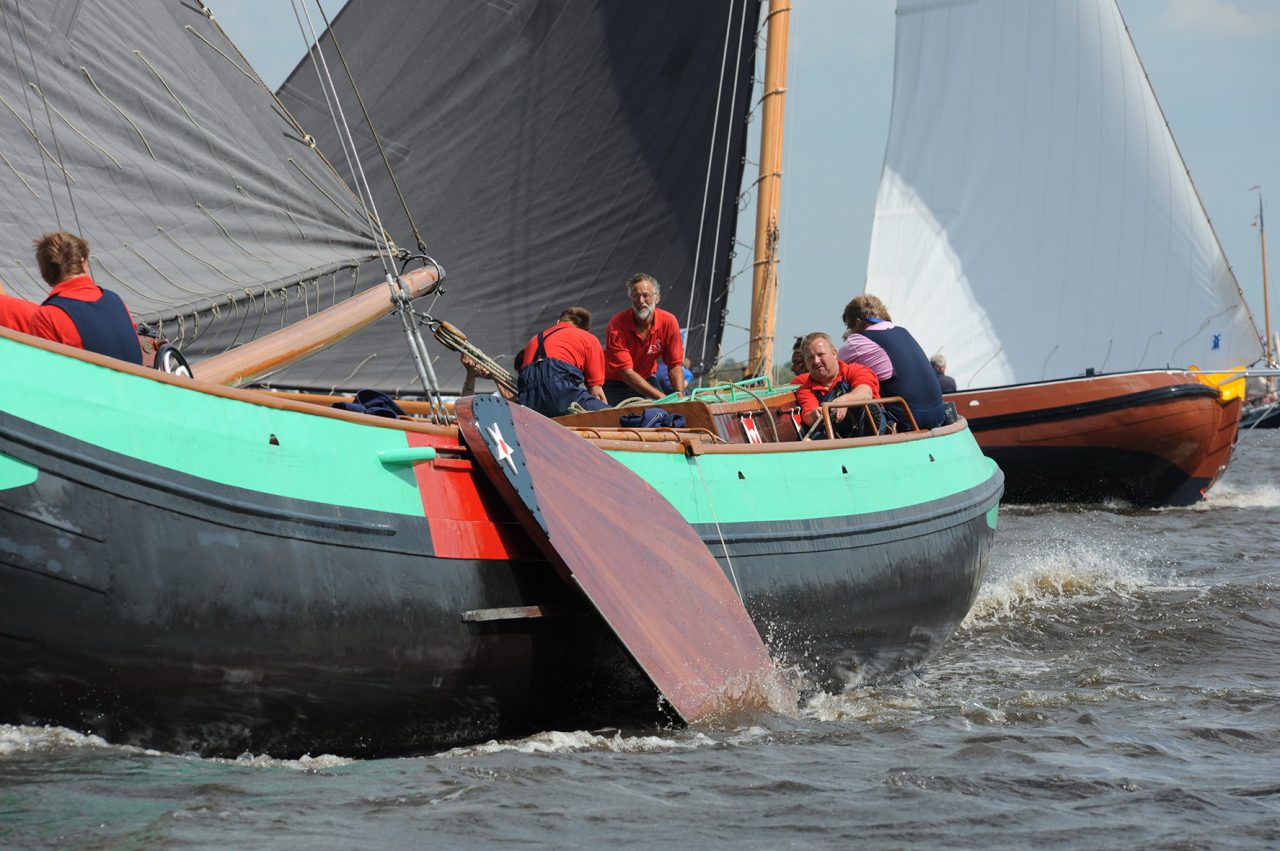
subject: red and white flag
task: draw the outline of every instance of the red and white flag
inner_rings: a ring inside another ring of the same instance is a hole
[[[743,429],[749,443],[754,444],[761,444],[762,440],[753,418],[751,415],[744,415],[742,418]]]

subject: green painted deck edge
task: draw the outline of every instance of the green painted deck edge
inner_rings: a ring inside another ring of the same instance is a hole
[[[0,410],[59,433],[141,461],[228,486],[323,504],[420,516],[424,510],[411,466],[384,467],[378,453],[407,449],[405,432],[276,408],[205,393],[94,364],[0,337],[0,361],[7,367]]]
[[[34,483],[38,477],[38,468],[19,460],[0,453],[0,490],[4,490],[28,485]]]
[[[913,441],[783,453],[706,454],[689,458],[675,453],[609,451],[611,455],[662,493],[690,523],[725,523],[800,520],[858,515],[923,504],[977,487],[996,475],[997,465],[983,454],[968,429]],[[714,504],[708,502],[708,492],[716,493]]]

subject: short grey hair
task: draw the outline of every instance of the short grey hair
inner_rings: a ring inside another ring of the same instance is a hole
[[[930,362],[933,367],[940,372],[945,372],[947,362],[945,356],[940,353],[934,355],[930,358]]]
[[[654,289],[654,295],[661,297],[660,285],[656,279],[652,275],[641,272],[633,273],[627,280],[626,285],[626,292],[629,298],[631,291],[635,284],[645,281],[651,283]]]

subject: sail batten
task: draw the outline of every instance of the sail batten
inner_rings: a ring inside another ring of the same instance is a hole
[[[941,351],[961,387],[984,387],[1133,369],[1196,366],[1212,370],[1255,362],[1261,353],[1257,331],[1113,0],[1025,3],[984,0],[961,4],[900,0],[892,118],[868,262],[867,289],[883,297],[930,351]]]

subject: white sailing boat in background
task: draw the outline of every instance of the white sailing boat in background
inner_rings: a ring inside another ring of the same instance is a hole
[[[1199,499],[1228,462],[1239,418],[1239,381],[1225,391],[1203,375],[1253,363],[1261,357],[1258,331],[1174,141],[1115,0],[940,3],[929,0],[899,0],[893,110],[869,258],[866,290],[879,294],[928,349],[942,352],[961,388],[984,388],[949,396],[1008,477],[1007,499],[1036,501],[1123,498],[1142,504],[1185,504]]]

